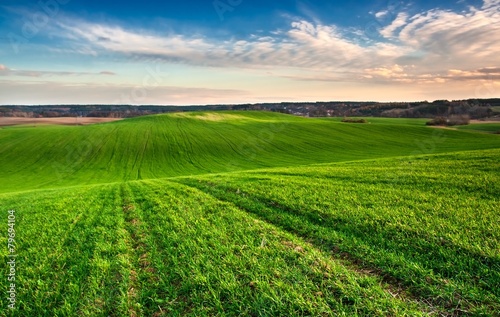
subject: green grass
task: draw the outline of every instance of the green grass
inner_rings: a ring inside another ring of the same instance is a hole
[[[348,119],[363,119],[367,120],[369,124],[397,125],[399,125],[424,126],[430,119],[420,118],[396,118],[398,119],[393,118],[371,117],[348,117]],[[343,117],[333,117],[323,118],[320,117],[312,119],[316,120],[323,120],[337,122],[341,122],[343,119]]]
[[[369,119],[370,124],[346,124],[333,119],[306,119],[270,113],[227,112],[223,113],[192,113],[145,117],[99,125],[75,127],[12,127],[0,130],[1,176],[0,212],[6,224],[9,210],[16,210],[16,311],[8,310],[5,295],[0,308],[0,316],[429,316],[495,316],[500,310],[500,173],[500,142],[499,135],[425,127],[419,120]],[[7,260],[0,267],[0,293],[7,294]],[[0,235],[0,255],[7,259],[7,226]]]
[[[483,132],[492,133],[500,132],[500,123],[483,123],[481,124],[472,124],[464,126],[457,126],[458,129],[463,130],[467,130]]]
[[[246,112],[218,113],[217,121],[206,120],[206,116],[198,114],[177,114],[143,117],[105,124],[86,126],[54,126],[30,128],[9,128],[0,130],[0,178],[8,181],[0,182],[0,192],[20,191],[29,189],[62,187],[199,174],[226,172],[271,167],[280,167],[421,154],[428,154],[475,149],[486,149],[498,147],[499,137],[492,135],[470,134],[457,131],[438,131],[407,120],[381,119],[373,124],[349,124],[326,120],[309,119],[270,113]]]
[[[17,211],[18,252],[17,297],[19,310],[23,316],[122,316],[129,315],[152,316],[202,315],[211,316],[219,314],[271,316],[280,315],[363,315],[368,316],[392,314],[413,316],[422,315],[420,304],[409,300],[394,299],[377,278],[347,268],[340,262],[321,252],[296,236],[258,219],[232,204],[223,202],[198,190],[165,181],[145,181],[119,185],[100,186],[73,190],[46,191],[29,194],[4,196],[1,201],[2,208],[7,205]],[[3,268],[0,279],[7,280]],[[2,293],[7,290],[2,283]]]
[[[193,179],[183,179],[179,181],[204,191],[224,201],[231,202],[262,219],[309,241],[322,250],[372,271],[397,285],[402,285],[407,291],[425,302],[430,302],[450,312],[458,307],[476,314],[492,314],[500,309],[500,217],[498,213],[500,176],[496,172],[500,169],[499,150],[417,158],[339,164],[328,166],[271,170]]]

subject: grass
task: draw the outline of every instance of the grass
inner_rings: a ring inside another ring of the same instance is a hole
[[[500,184],[500,141],[497,135],[425,127],[419,121],[369,118],[370,125],[345,125],[334,119],[305,119],[269,113],[233,112],[229,113],[186,113],[138,118],[94,126],[70,127],[7,128],[0,130],[2,177],[0,208],[7,222],[7,210],[16,210],[16,311],[9,311],[3,299],[0,316],[453,316],[495,316],[500,309],[500,219],[498,212]],[[0,281],[7,281],[7,261],[0,265]],[[0,234],[0,245],[7,245],[7,234]],[[5,295],[9,284],[0,282],[0,291]],[[9,250],[0,247],[0,253],[5,259]]]
[[[421,118],[396,118],[398,119],[393,118],[373,117],[348,117],[348,119],[365,119],[368,123],[372,124],[385,125],[398,125],[398,126],[402,125],[409,126],[407,125],[416,126],[420,126],[420,127],[424,126],[429,119]],[[321,120],[337,122],[340,122],[344,119],[341,117],[318,117],[313,120]]]
[[[480,124],[472,124],[464,126],[458,126],[457,128],[461,130],[468,130],[482,132],[491,133],[495,133],[500,132],[500,123],[484,123]]]
[[[0,193],[33,189],[54,188],[167,177],[236,171],[272,167],[280,167],[410,155],[440,153],[473,149],[490,149],[498,146],[498,136],[465,133],[457,131],[437,131],[408,120],[386,119],[375,120],[373,124],[349,125],[330,120],[318,120],[271,113],[247,112],[217,113],[218,120],[206,120],[200,113],[151,116],[89,126],[53,126],[30,128],[7,128],[0,130],[0,178],[8,181],[0,182]]]
[[[376,278],[351,270],[294,235],[260,220],[231,204],[223,202],[198,190],[165,181],[145,181],[119,185],[100,186],[73,190],[43,191],[30,194],[4,196],[1,203],[15,209],[18,216],[18,260],[19,266],[17,299],[21,315],[38,316],[124,316],[231,315],[273,316],[278,315],[384,315],[388,313],[409,316],[422,315],[418,303],[394,298]],[[6,280],[3,269],[0,279]]]
[[[487,152],[387,160],[341,164],[330,166],[270,170],[258,172],[179,180],[213,195],[219,199],[233,203],[258,217],[305,239],[324,252],[329,252],[367,270],[375,271],[382,279],[403,288],[423,302],[429,302],[450,313],[458,309],[475,314],[493,314],[499,310],[500,268],[500,217],[497,212],[499,183],[500,177],[494,173],[500,166],[498,158],[500,151]]]

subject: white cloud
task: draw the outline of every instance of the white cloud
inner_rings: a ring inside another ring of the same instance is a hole
[[[389,11],[387,10],[382,10],[384,11],[380,11],[376,13],[375,12],[375,17],[380,20],[381,20],[388,15]]]
[[[384,28],[380,31],[381,35],[387,38],[391,38],[395,36],[397,30],[407,24],[408,15],[405,13],[399,13],[393,22],[389,25]]]
[[[338,73],[357,73],[363,75],[365,69],[389,68],[396,64],[404,66],[415,65],[414,73],[426,74],[430,73],[441,74],[452,68],[468,69],[472,70],[487,66],[496,65],[500,48],[500,25],[499,0],[486,0],[481,8],[471,8],[466,11],[457,13],[445,10],[435,9],[413,15],[400,11],[393,21],[381,29],[380,34],[387,39],[381,42],[364,42],[362,37],[353,35],[359,33],[342,29],[335,25],[327,25],[301,20],[293,21],[288,29],[242,39],[217,40],[202,36],[188,36],[179,34],[161,35],[150,32],[131,30],[122,27],[75,20],[62,19],[58,26],[66,31],[60,34],[68,39],[76,42],[81,50],[84,42],[88,52],[106,51],[133,57],[139,59],[158,59],[168,62],[178,62],[200,66],[258,69],[281,68],[300,68],[306,71],[319,71],[328,72],[336,78]],[[385,17],[389,12],[382,11],[375,13],[375,17]]]
[[[360,63],[364,66],[370,60],[374,61],[382,59],[388,56],[393,57],[395,53],[402,51],[391,44],[377,44],[370,47],[365,47],[346,36],[338,27],[331,25],[314,24],[307,21],[296,21],[292,22],[288,31],[266,36],[252,37],[248,39],[231,39],[223,41],[210,39],[203,37],[189,37],[177,34],[165,36],[128,30],[121,27],[90,23],[86,22],[64,21],[59,24],[68,34],[66,38],[72,40],[79,38],[78,45],[82,45],[81,40],[85,41],[89,52],[98,52],[102,50],[145,59],[151,58],[174,62],[180,62],[192,65],[219,67],[255,68],[284,67],[295,67],[320,70],[337,71],[349,64],[355,65]]]
[[[116,75],[116,73],[111,71],[103,71],[99,72],[99,75],[107,75],[112,76]]]
[[[500,5],[500,0],[484,0],[483,9],[486,9],[498,6]]]
[[[365,69],[363,77],[365,79],[375,79],[381,81],[420,84],[445,83],[456,82],[477,82],[490,81],[492,82],[500,80],[500,68],[492,67],[485,68],[474,70],[469,70],[451,69],[441,74],[431,73],[421,73],[415,72],[415,66],[402,66],[397,64],[390,67],[385,67],[369,69]]]
[[[499,61],[498,56],[500,49],[500,1],[485,1],[482,9],[472,8],[467,11],[458,13],[444,10],[432,10],[409,17],[404,13],[400,13],[392,23],[381,31],[381,34],[389,40],[395,41],[396,45],[409,47],[421,57],[419,66],[426,71],[438,69],[442,71],[453,68],[475,69],[489,65],[498,65]]]
[[[272,70],[275,77],[309,81],[323,81],[350,82],[361,79],[365,81],[391,83],[422,83],[459,81],[498,80],[493,70],[499,66],[498,52],[500,52],[500,0],[485,0],[481,7],[473,7],[461,12],[437,9],[427,11],[412,15],[407,12],[383,11],[374,14],[381,21],[387,21],[394,13],[395,19],[379,30],[383,41],[368,41],[361,34],[362,30],[344,29],[335,25],[326,25],[318,21],[295,20],[289,24],[289,28],[242,38],[234,38],[223,40],[201,35],[161,34],[150,31],[128,29],[120,26],[97,23],[61,17],[54,25],[49,26],[59,38],[63,38],[69,46],[62,48],[68,52],[98,56],[109,53],[130,58],[136,62],[158,61],[187,64],[201,67],[234,68],[265,72]],[[16,71],[18,76],[77,75],[72,72],[46,72]],[[13,71],[0,64],[0,73],[13,75]],[[109,74],[104,70],[100,74]]]

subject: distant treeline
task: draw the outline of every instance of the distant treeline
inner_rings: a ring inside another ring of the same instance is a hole
[[[496,99],[474,99],[449,101],[445,100],[438,100],[431,102],[395,102],[391,103],[369,102],[293,102],[250,104],[193,106],[162,106],[144,105],[140,106],[126,105],[50,105],[36,106],[32,105],[20,106],[0,106],[0,117],[28,117],[32,118],[51,117],[100,117],[123,118],[154,114],[174,112],[197,111],[246,110],[259,110],[280,112],[303,116],[318,117],[339,117],[362,116],[389,117],[420,118],[448,117],[454,115],[467,115],[474,119],[486,118],[500,115],[500,98]]]

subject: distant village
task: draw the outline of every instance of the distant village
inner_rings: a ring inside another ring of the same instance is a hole
[[[371,117],[412,118],[424,118],[447,117],[455,115],[465,115],[473,119],[500,118],[500,98],[498,99],[473,99],[452,101],[444,100],[416,102],[393,102],[389,103],[371,102],[292,102],[251,104],[191,106],[121,105],[28,105],[0,106],[0,117],[16,117],[37,118],[60,117],[89,117],[124,118],[163,113],[193,111],[253,110],[278,112],[307,117]]]

